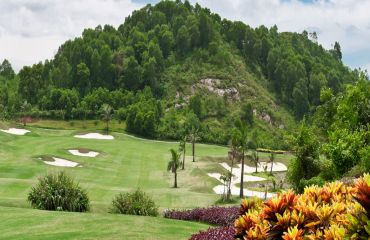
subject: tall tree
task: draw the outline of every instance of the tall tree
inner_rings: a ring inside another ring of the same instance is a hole
[[[208,45],[212,40],[213,34],[211,21],[210,19],[205,12],[202,11],[200,14],[199,19],[199,25],[200,39],[200,43],[203,47],[207,47]]]
[[[236,129],[234,129],[232,133],[229,145],[230,145],[230,153],[231,163],[230,176],[230,180],[228,186],[227,199],[229,200],[231,196],[231,182],[233,175],[234,162],[239,155],[238,153],[239,151],[239,143],[238,134],[236,131]]]
[[[199,141],[200,122],[198,118],[194,113],[190,112],[187,117],[186,128],[186,130],[188,138],[192,145],[192,152],[193,162],[195,162],[195,144],[198,139]]]
[[[249,155],[250,160],[254,163],[255,167],[255,173],[259,172],[258,171],[259,158],[258,151],[254,150],[253,150],[250,156]]]
[[[275,161],[276,154],[273,152],[271,152],[269,156],[270,166],[270,175],[272,175],[274,161]]]
[[[6,78],[7,79],[13,79],[15,75],[14,71],[10,63],[7,59],[4,59],[1,65],[0,66],[0,76],[2,76]]]
[[[338,60],[339,60],[343,59],[342,58],[341,46],[340,46],[339,42],[335,42],[334,47],[334,54],[336,58],[337,56]]]
[[[241,164],[240,191],[240,198],[243,198],[244,196],[244,175],[245,155],[246,150],[247,152],[248,146],[248,134],[247,136],[248,131],[246,123],[243,122],[239,120],[235,123],[237,131],[239,145],[239,149],[241,157]]]
[[[180,144],[179,149],[182,153],[183,157],[182,166],[182,170],[186,169],[185,168],[185,164],[186,152],[186,143],[187,137],[186,135],[180,140]]]
[[[317,161],[319,157],[319,143],[317,139],[315,134],[311,128],[307,127],[305,121],[303,121],[298,131],[294,136],[290,136],[290,144],[293,148],[293,150],[295,157],[289,165],[288,170],[287,176],[289,181],[297,192],[303,191],[303,186],[301,185],[301,181],[310,179],[318,174],[319,170],[317,165]]]
[[[177,150],[171,149],[170,148],[171,155],[171,159],[168,163],[167,170],[172,172],[174,175],[174,188],[176,188],[178,187],[177,180],[177,171],[181,164],[179,159],[181,154],[176,151]]]
[[[101,110],[101,115],[102,119],[106,124],[106,128],[107,134],[109,131],[109,122],[112,120],[113,116],[113,110],[111,106],[107,104],[103,104]]]
[[[81,63],[77,65],[77,81],[76,85],[79,90],[79,92],[81,96],[85,96],[90,90],[90,83],[89,79],[90,75],[90,71],[86,64],[82,62]]]

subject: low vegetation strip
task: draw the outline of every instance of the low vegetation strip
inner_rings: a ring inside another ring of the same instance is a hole
[[[226,240],[234,240],[235,230],[233,226],[221,226],[223,227],[211,228],[207,229],[209,230],[199,232],[199,233],[192,235],[193,236],[189,239],[192,240],[221,240],[219,239]]]
[[[212,224],[212,225],[225,226],[232,225],[237,217],[239,216],[239,207],[218,207],[214,207],[206,208],[197,208],[190,210],[169,210],[164,212],[164,217],[173,219],[193,221],[197,221]]]

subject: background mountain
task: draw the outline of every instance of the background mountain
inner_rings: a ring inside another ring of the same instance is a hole
[[[324,88],[330,88],[335,94],[343,90],[345,84],[356,82],[359,72],[351,70],[341,62],[342,55],[339,43],[335,42],[333,49],[327,50],[317,43],[316,33],[299,33],[279,32],[276,26],[269,29],[263,26],[254,29],[240,21],[232,22],[198,5],[193,6],[187,1],[163,1],[153,6],[149,5],[132,13],[118,29],[107,25],[85,30],[81,37],[65,42],[59,49],[54,59],[23,68],[18,75],[10,74],[8,63],[4,62],[0,70],[2,76],[0,94],[4,117],[14,116],[24,105],[26,100],[32,107],[28,114],[37,117],[63,119],[93,119],[99,117],[101,106],[106,103],[112,106],[118,119],[126,122],[128,131],[150,137],[180,139],[190,124],[199,125],[201,141],[226,144],[230,137],[230,131],[236,119],[241,118],[250,125],[250,141],[260,146],[279,148],[285,147],[282,139],[284,132],[294,130],[296,121],[302,119],[304,115],[312,114],[320,103],[320,91]]]

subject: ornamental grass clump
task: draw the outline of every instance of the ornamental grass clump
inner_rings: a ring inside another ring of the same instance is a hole
[[[61,172],[54,174],[49,174],[43,177],[39,178],[37,185],[32,188],[28,196],[28,200],[34,208],[45,210],[60,211],[80,212],[84,212],[89,211],[90,206],[89,203],[89,199],[86,190],[82,189],[72,178],[68,176],[63,172]]]
[[[158,216],[158,208],[155,204],[153,200],[144,192],[139,189],[135,190],[137,191],[126,193],[122,193],[118,195],[113,199],[111,212],[118,214],[138,215],[145,216]]]

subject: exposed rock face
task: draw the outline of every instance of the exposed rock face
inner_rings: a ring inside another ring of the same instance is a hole
[[[258,118],[270,124],[271,126],[273,123],[271,116],[267,113],[263,112],[259,114],[257,110],[258,109],[253,109],[253,115]]]
[[[209,91],[221,97],[227,96],[227,97],[232,99],[234,100],[238,100],[240,99],[238,90],[234,87],[228,88],[222,88],[218,87],[221,81],[220,79],[214,79],[208,78],[206,79],[201,79],[199,83],[195,85],[194,84],[191,88],[192,95],[193,93],[194,95],[196,87],[205,88]]]
[[[264,121],[269,123],[272,124],[271,117],[270,115],[266,113],[262,113],[261,117],[263,121],[264,119]]]

